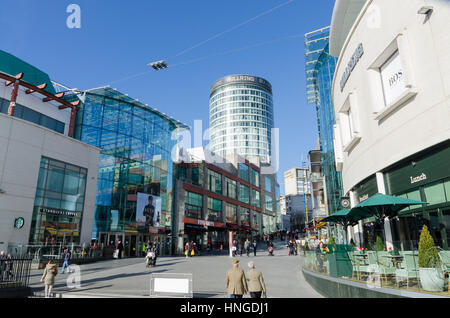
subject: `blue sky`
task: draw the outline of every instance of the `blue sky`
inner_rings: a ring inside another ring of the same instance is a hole
[[[209,88],[217,79],[230,74],[249,74],[263,77],[272,83],[274,96],[275,126],[280,129],[280,164],[278,177],[279,183],[283,185],[283,171],[300,165],[301,155],[307,156],[308,151],[315,148],[318,139],[316,116],[314,107],[306,104],[304,65],[304,33],[330,25],[334,0],[296,0],[289,3],[285,0],[231,0],[223,1],[201,0],[188,1],[180,0],[136,0],[132,1],[112,0],[48,0],[42,1],[16,0],[7,2],[0,13],[0,48],[43,70],[54,80],[70,87],[85,89],[103,86],[107,84],[193,127],[194,120],[203,120],[204,129],[209,127]],[[69,29],[66,25],[67,16],[66,9],[73,2],[81,7],[81,29]],[[273,8],[283,3],[287,4],[232,31],[178,56],[180,52]],[[170,67],[165,71],[150,72],[132,78],[127,77],[149,71],[148,62],[166,58]],[[228,54],[221,53],[273,40],[279,41]],[[186,63],[205,56],[213,56],[197,62]]]

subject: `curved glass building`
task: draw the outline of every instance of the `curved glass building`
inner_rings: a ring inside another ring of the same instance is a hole
[[[172,176],[173,166],[171,152],[177,141],[171,139],[172,131],[178,128],[189,129],[185,125],[113,89],[107,87],[85,91],[81,91],[67,97],[69,99],[79,98],[82,102],[76,119],[75,138],[102,149],[100,154],[93,236],[106,245],[116,245],[118,240],[122,241],[127,255],[136,256],[143,242],[151,241],[159,243],[162,255],[170,253],[170,236],[172,224]],[[149,195],[152,197],[156,222],[147,222],[142,206],[149,204]]]
[[[231,75],[223,78],[214,83],[210,90],[210,150],[222,157],[236,153],[247,159],[250,158],[259,157],[262,163],[269,163],[271,152],[271,130],[274,126],[274,122],[272,92],[272,85],[266,80],[259,77],[248,75]]]

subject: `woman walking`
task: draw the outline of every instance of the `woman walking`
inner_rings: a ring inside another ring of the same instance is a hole
[[[51,298],[51,293],[54,285],[55,277],[57,274],[57,267],[55,263],[51,260],[50,259],[44,270],[44,272],[40,282],[43,282],[45,279],[45,298]]]
[[[249,270],[246,275],[247,279],[249,282],[248,287],[250,294],[251,298],[259,298],[263,297],[266,298],[266,288],[262,273],[258,270],[255,268],[255,264],[252,261],[248,263]]]

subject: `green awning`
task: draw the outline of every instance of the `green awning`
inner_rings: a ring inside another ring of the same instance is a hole
[[[329,216],[322,220],[320,221],[323,222],[332,222],[340,224],[346,227],[352,225],[356,225],[361,218],[356,217],[350,214],[351,210],[345,209],[343,209]]]
[[[378,193],[359,204],[350,210],[352,211],[348,214],[354,217],[363,219],[372,217],[376,217],[379,221],[386,217],[390,218],[398,215],[397,213],[407,207],[412,205],[425,204],[429,204],[426,202],[416,201],[405,198],[397,197]]]

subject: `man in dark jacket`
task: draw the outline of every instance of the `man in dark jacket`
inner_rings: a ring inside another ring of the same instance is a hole
[[[3,281],[3,277],[6,271],[6,261],[7,259],[4,251],[3,250],[0,254],[0,282]]]

